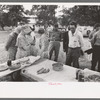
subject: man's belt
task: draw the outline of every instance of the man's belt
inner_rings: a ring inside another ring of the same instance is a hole
[[[80,48],[82,47],[68,47],[71,49],[75,49]]]
[[[59,40],[49,40],[52,41],[61,41]]]

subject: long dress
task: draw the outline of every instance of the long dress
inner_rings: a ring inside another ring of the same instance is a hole
[[[48,45],[49,47],[48,35],[47,34],[43,34],[40,38],[39,42],[40,50],[40,56],[43,58],[48,58]]]
[[[33,39],[31,35],[26,35],[26,37],[30,45],[30,55],[35,56],[37,56],[37,50],[35,46],[36,42],[36,39],[34,37]]]
[[[29,56],[30,54],[30,45],[26,37],[21,34],[19,34],[17,39],[16,46],[18,47],[16,57],[16,59],[18,59]]]

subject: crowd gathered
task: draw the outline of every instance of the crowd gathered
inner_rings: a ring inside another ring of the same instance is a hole
[[[89,36],[89,40],[91,44],[92,48],[88,50],[84,51],[84,45],[85,47],[83,36],[81,32],[77,29],[77,24],[75,21],[71,21],[73,22],[70,22],[66,30],[67,31],[62,32],[59,28],[58,24],[53,25],[53,29],[49,31],[48,30],[48,24],[44,25],[44,28],[39,28],[38,33],[39,35],[40,33],[39,46],[40,49],[38,51],[37,49],[35,45],[36,45],[36,36],[31,34],[34,34],[35,29],[35,25],[32,27],[28,25],[24,25],[16,27],[9,35],[8,39],[6,43],[5,48],[8,53],[8,59],[13,60],[14,60],[29,56],[36,56],[38,55],[42,57],[43,58],[50,59],[50,61],[53,55],[54,57],[54,61],[58,62],[58,56],[60,51],[61,45],[60,43],[62,40],[63,44],[63,50],[66,54],[66,58],[65,63],[67,65],[72,66],[76,68],[80,68],[79,63],[79,57],[85,53],[89,54],[92,53],[92,59],[91,64],[92,62],[91,70],[94,70],[94,72],[97,65],[98,67],[98,72],[100,72],[100,36],[100,24],[95,24],[92,32],[90,32]]]

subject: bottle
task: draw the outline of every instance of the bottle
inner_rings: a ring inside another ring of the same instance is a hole
[[[78,78],[79,83],[80,82],[84,82],[84,72],[83,71],[79,71]]]
[[[7,65],[10,66],[12,65],[12,61],[10,59],[7,61]]]

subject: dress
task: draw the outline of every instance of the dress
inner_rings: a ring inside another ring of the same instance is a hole
[[[16,45],[18,48],[16,56],[16,59],[19,59],[30,55],[30,45],[27,39],[24,35],[20,34],[19,33],[17,40]]]
[[[37,50],[35,46],[36,40],[34,37],[33,39],[31,35],[26,35],[26,37],[30,45],[30,55],[37,56]]]
[[[42,58],[48,58],[48,45],[49,47],[48,35],[47,34],[43,34],[40,38],[39,42],[40,52],[39,53]]]

